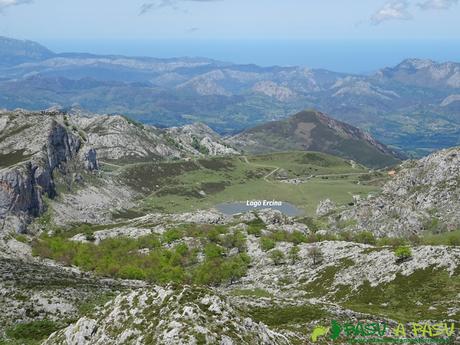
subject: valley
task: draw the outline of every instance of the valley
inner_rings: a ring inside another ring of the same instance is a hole
[[[368,185],[365,181],[360,184],[360,177],[368,175],[380,176],[382,182],[386,174],[377,172],[369,173],[367,169],[361,166],[352,167],[350,162],[330,156],[317,153],[290,152],[286,153],[228,158],[200,159],[196,161],[164,163],[160,165],[148,163],[123,167],[119,173],[129,186],[142,190],[151,189],[151,194],[147,194],[141,207],[142,211],[187,212],[211,208],[220,203],[244,201],[254,199],[280,200],[294,204],[306,213],[313,215],[320,200],[329,197],[339,204],[350,202],[353,194],[365,194],[378,190],[378,186]],[[285,180],[294,179],[308,176],[307,182],[300,184],[285,183]],[[148,176],[160,176],[154,181],[146,181]]]
[[[417,344],[460,345],[460,0],[290,1],[170,0],[115,1],[0,0],[0,345],[406,345]]]
[[[359,320],[385,322],[392,327],[413,322],[447,322],[459,327],[460,307],[457,295],[460,287],[459,148],[444,149],[420,160],[406,160],[356,128],[329,120],[327,115],[309,111],[294,116],[270,133],[270,126],[262,128],[271,152],[250,152],[234,144],[250,140],[221,137],[202,123],[165,129],[148,126],[124,117],[51,110],[41,112],[13,111],[1,113],[0,229],[0,303],[5,312],[0,317],[0,344],[166,344],[309,344],[315,328],[335,321],[344,323]],[[283,201],[301,212],[290,217],[271,207],[224,214],[216,206],[250,200]],[[309,126],[310,120],[329,134],[324,152],[308,151],[308,145],[319,140],[314,134],[289,135]],[[368,163],[377,157],[378,167],[369,167],[350,158],[355,152],[341,142],[351,139],[367,149],[356,157]],[[275,152],[279,128],[285,128],[291,151]],[[316,343],[327,345],[331,341],[325,336]],[[457,334],[448,340],[454,345],[459,339]],[[336,145],[337,157],[327,152]],[[344,336],[335,343],[349,343]]]

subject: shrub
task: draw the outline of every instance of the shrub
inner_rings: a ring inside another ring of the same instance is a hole
[[[407,240],[403,238],[397,237],[382,237],[384,238],[380,238],[377,242],[379,246],[385,246],[398,247],[402,246],[407,245]]]
[[[294,231],[290,236],[290,237],[291,242],[297,245],[298,244],[307,242],[307,238],[306,237],[303,233],[298,231]]]
[[[93,243],[79,243],[63,237],[54,237],[44,236],[33,241],[33,254],[55,260],[67,265],[75,265],[85,270],[101,276],[131,279],[144,280],[157,284],[178,283],[187,284],[194,282],[198,284],[215,285],[225,282],[232,282],[246,274],[250,259],[248,255],[243,253],[227,258],[224,256],[225,250],[220,244],[212,242],[205,242],[204,252],[206,257],[202,263],[197,263],[197,253],[201,250],[197,248],[190,249],[185,243],[179,243],[170,249],[162,247],[157,235],[149,235],[137,239],[123,238],[104,239],[97,246]],[[163,234],[163,241],[173,241],[184,234],[184,230],[174,229]],[[240,246],[245,239],[241,232],[235,232],[227,240],[231,245]],[[138,251],[145,248],[150,249],[147,253]],[[207,241],[203,236],[202,240]]]
[[[285,256],[284,253],[279,250],[275,249],[270,252],[270,257],[275,265],[279,265],[283,263],[284,261]]]
[[[353,241],[353,233],[349,231],[343,231],[339,233],[339,238],[340,240],[349,242]]]
[[[229,249],[233,248],[237,248],[241,252],[245,251],[246,247],[246,238],[242,232],[240,231],[236,231],[232,234],[228,234],[224,236],[221,242],[221,243],[224,247]]]
[[[52,333],[59,329],[59,326],[55,322],[48,320],[40,320],[38,321],[34,321],[32,322],[19,324],[7,330],[6,333],[8,337],[18,340],[35,340],[35,341],[43,339],[47,337]]]
[[[263,251],[267,251],[274,248],[276,244],[274,240],[268,237],[261,237],[260,240],[260,245]]]
[[[251,235],[253,235],[257,237],[261,236],[262,229],[266,226],[265,225],[262,220],[258,219],[256,219],[250,222],[246,223],[248,226],[247,233]]]
[[[14,237],[17,241],[24,243],[28,243],[28,239],[25,235],[21,234],[15,234]]]
[[[215,243],[220,243],[222,242],[222,238],[221,235],[226,233],[227,231],[228,230],[222,227],[215,227],[207,231],[206,235],[208,240]]]
[[[455,246],[460,246],[460,231],[456,231],[456,232],[449,233],[447,236],[447,241],[448,245]]]
[[[162,239],[164,243],[171,243],[182,238],[183,236],[183,234],[181,230],[177,229],[170,229],[164,233]]]
[[[205,246],[204,251],[205,256],[210,259],[218,258],[223,256],[223,248],[215,244],[211,243]]]
[[[408,259],[412,257],[412,252],[410,247],[406,246],[400,246],[396,248],[395,247],[394,253],[397,258],[397,261],[400,262]]]
[[[86,234],[85,237],[86,240],[90,242],[94,242],[96,240],[96,236],[95,238],[94,234]]]
[[[376,244],[376,240],[374,235],[372,232],[368,231],[364,231],[357,233],[354,237],[354,241],[360,243],[372,245],[374,245]]]
[[[219,258],[207,259],[193,271],[193,281],[198,284],[209,285],[217,285],[223,282],[233,283],[236,280],[242,277],[246,274],[250,260],[249,256],[243,253],[227,259]]]
[[[122,267],[119,271],[118,274],[122,279],[141,280],[145,279],[146,277],[145,272],[141,269],[139,267],[131,266],[124,266],[126,267]]]

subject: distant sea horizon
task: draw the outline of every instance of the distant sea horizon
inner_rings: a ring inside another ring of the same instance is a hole
[[[165,58],[184,57],[201,57],[239,64],[254,64],[262,66],[304,66],[310,68],[320,68],[338,72],[364,74],[371,73],[381,68],[395,65],[405,59],[410,58],[430,59],[441,62],[450,61],[460,62],[460,40],[306,40],[208,40],[200,39],[178,40],[62,40],[41,39],[37,41],[57,53],[72,52]]]

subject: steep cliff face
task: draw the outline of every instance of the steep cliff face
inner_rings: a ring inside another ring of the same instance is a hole
[[[91,171],[98,168],[96,153],[93,149],[84,145],[82,138],[65,125],[65,119],[64,115],[52,112],[38,113],[27,113],[18,111],[13,113],[1,113],[2,121],[2,130],[0,140],[0,224],[3,232],[17,231],[22,232],[26,231],[26,226],[32,217],[38,216],[44,212],[45,208],[43,200],[44,195],[53,198],[56,194],[53,172],[57,169],[63,170],[65,164],[73,160],[77,160],[83,169]]]

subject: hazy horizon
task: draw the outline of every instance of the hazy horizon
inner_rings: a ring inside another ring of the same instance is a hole
[[[185,40],[111,40],[107,39],[79,40],[75,39],[71,40],[40,39],[36,41],[57,53],[69,52],[163,58],[190,57],[203,57],[236,64],[255,64],[261,66],[304,66],[310,68],[317,68],[346,73],[370,73],[381,68],[393,66],[408,58],[430,59],[440,62],[453,61],[458,62],[460,58],[460,40],[333,40],[329,39],[321,40],[277,40],[257,39],[235,40],[209,40],[205,39]]]
[[[460,61],[460,27],[458,19],[460,15],[459,0],[365,0],[347,1],[331,0],[323,2],[296,0],[231,0],[140,0],[132,1],[88,0],[72,1],[34,0],[0,0],[0,35],[37,41],[58,52],[65,51],[161,57],[197,56],[244,64],[273,65],[298,65],[349,73],[369,73],[382,67],[394,65],[406,58],[428,58],[438,61]]]

